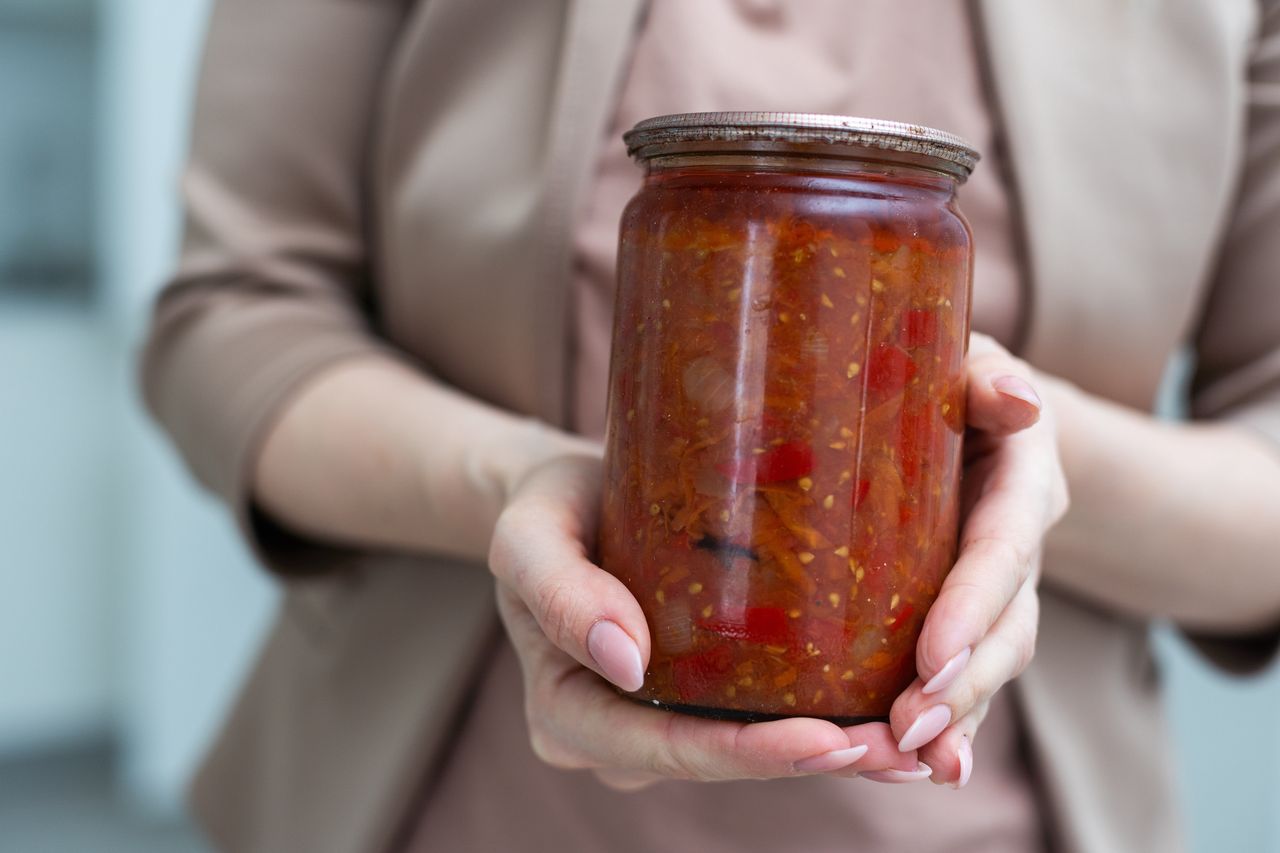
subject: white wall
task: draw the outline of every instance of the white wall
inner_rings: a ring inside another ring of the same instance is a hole
[[[169,448],[139,413],[132,394],[120,396],[117,482],[128,486],[120,525],[126,602],[121,614],[119,724],[125,739],[125,779],[134,797],[159,811],[176,807],[180,791],[244,673],[273,608],[275,594],[267,579],[253,566],[222,508],[195,490]],[[198,46],[209,4],[206,0],[111,0],[104,21],[103,79],[106,85],[103,129],[105,284],[117,346],[112,381],[121,392],[132,389],[131,354],[149,301],[171,265],[177,239],[177,195]]]
[[[209,4],[206,0],[104,0],[100,7],[96,115],[80,107],[75,120],[97,119],[100,208],[96,216],[101,274],[93,304],[0,296],[0,539],[0,755],[114,733],[123,736],[125,787],[134,800],[160,812],[177,810],[183,785],[249,664],[274,604],[275,593],[244,551],[223,509],[193,487],[172,451],[139,411],[133,359],[149,302],[171,265],[177,238],[177,187],[199,40]],[[62,52],[37,49],[53,21],[86,27],[88,0],[0,0],[0,46],[19,46],[0,55],[0,162],[11,163],[14,139],[66,139],[54,126],[61,115],[38,102],[48,91],[28,84],[66,70],[39,66]],[[52,194],[43,208],[14,191],[0,221],[0,236],[14,236],[52,203],[51,232],[79,246],[74,214],[94,195],[83,191],[87,173],[55,185],[78,190],[78,202]]]
[[[99,510],[108,496],[102,461],[107,455],[109,436],[100,429],[109,399],[108,389],[92,379],[107,350],[105,337],[86,312],[17,294],[31,289],[38,274],[43,288],[61,265],[85,292],[91,241],[90,168],[92,85],[92,34],[87,0],[68,0],[47,4],[0,0],[0,243],[0,540],[5,546],[0,562],[0,754],[103,731],[111,704],[108,615],[101,603],[111,586],[104,573],[110,531]]]
[[[1280,672],[1273,670],[1258,678],[1232,678],[1210,668],[1175,633],[1161,628],[1156,635],[1156,646],[1164,672],[1168,711],[1187,827],[1193,853],[1277,853],[1280,848]]]
[[[93,32],[87,13],[77,17],[51,6],[46,13],[9,8],[13,0],[0,0],[0,167],[0,197],[6,200],[8,215],[0,215],[0,276],[10,288],[18,275],[30,282],[37,274],[46,285],[52,278],[87,285],[92,241],[92,159],[90,153],[93,110]]]
[[[86,316],[8,302],[0,304],[0,538],[3,543],[0,574],[0,753],[28,750],[69,738],[87,736],[105,730],[111,706],[111,663],[108,612],[101,604],[110,595],[108,527],[100,509],[110,498],[103,462],[108,455],[108,435],[99,429],[109,406],[109,389],[94,378],[107,350],[103,337]]]

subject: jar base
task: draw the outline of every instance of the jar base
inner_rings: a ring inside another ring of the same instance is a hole
[[[876,722],[889,723],[888,715],[841,716],[770,713],[672,703],[667,703],[633,694],[621,694],[629,699],[643,705],[677,713],[717,720],[747,723],[765,722],[793,718],[810,718],[821,719],[844,727]]]

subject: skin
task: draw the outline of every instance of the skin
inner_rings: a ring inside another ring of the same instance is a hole
[[[972,741],[996,691],[1023,670],[1034,653],[1042,554],[1052,551],[1053,582],[1140,617],[1174,617],[1189,626],[1243,634],[1280,618],[1280,577],[1269,570],[1280,541],[1259,513],[1280,501],[1280,458],[1259,440],[1228,426],[1169,424],[1115,406],[1036,372],[984,336],[973,335],[969,365],[969,440],[960,556],[925,624],[916,653],[920,677],[895,701],[889,722],[845,728],[810,718],[744,725],[669,714],[623,700],[604,679],[634,689],[616,663],[636,653],[647,664],[650,638],[638,603],[618,581],[586,559],[600,498],[600,446],[481,404],[391,360],[367,359],[340,364],[314,379],[288,403],[267,436],[255,468],[255,498],[278,522],[307,536],[368,546],[448,553],[488,563],[495,577],[500,612],[522,663],[531,746],[552,766],[594,770],[606,784],[629,790],[666,778],[713,780],[784,777],[816,772],[886,781],[967,782]],[[623,630],[602,666],[588,650],[588,632],[607,620]],[[1201,570],[1208,564],[1233,566],[1230,578]],[[1068,512],[1067,482],[1076,500]]]

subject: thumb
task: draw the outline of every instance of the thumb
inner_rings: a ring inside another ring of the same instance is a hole
[[[650,647],[649,634],[642,610],[634,597],[619,580],[588,560],[588,543],[595,535],[600,472],[599,459],[575,458],[546,465],[523,483],[497,521],[488,559],[493,574],[522,600],[547,638],[556,646],[624,691],[633,692],[642,688]]]

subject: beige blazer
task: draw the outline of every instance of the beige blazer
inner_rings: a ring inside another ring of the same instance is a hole
[[[497,627],[485,568],[438,559],[360,553],[292,540],[248,511],[246,477],[265,425],[298,384],[341,358],[388,349],[475,396],[558,424],[565,421],[569,235],[625,63],[640,0],[221,0],[214,13],[200,89],[191,164],[184,181],[189,225],[180,268],[160,301],[144,362],[146,397],[202,481],[233,505],[264,561],[288,579],[284,607],[256,666],[194,785],[194,812],[218,847],[232,851],[380,853],[393,848],[425,786]],[[1280,440],[1280,52],[1280,14],[1259,0],[985,0],[971,3],[1018,205],[1029,311],[1020,350],[1034,364],[1122,404],[1149,409],[1170,353],[1188,343],[1198,354],[1191,401],[1196,416],[1232,419]],[[1038,656],[1015,689],[1057,850],[1173,852],[1179,835],[1146,626],[1045,588]],[[1202,641],[1221,660],[1243,668],[1266,659],[1272,641]]]

